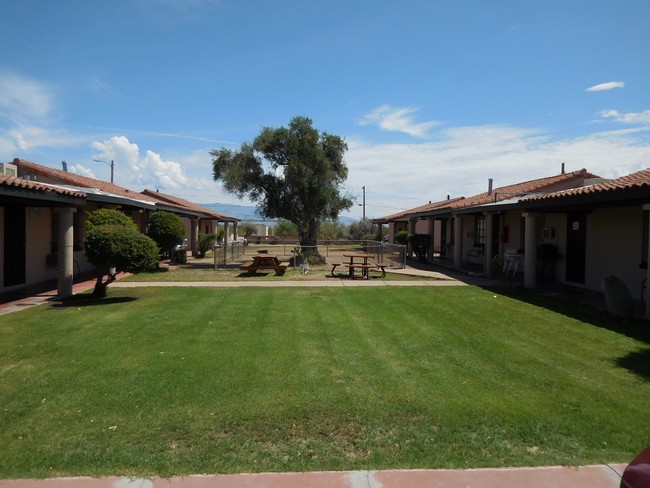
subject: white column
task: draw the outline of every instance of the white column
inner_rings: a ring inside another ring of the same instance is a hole
[[[492,276],[492,266],[493,244],[493,229],[494,213],[487,213],[485,222],[486,228],[486,237],[484,259],[485,260],[484,269],[485,272],[488,277]]]
[[[73,224],[73,213],[77,210],[72,207],[63,207],[55,210],[55,214],[57,219],[58,233],[57,239],[58,257],[58,263],[57,286],[58,296],[63,298],[71,296],[73,292],[74,235]]]
[[[646,271],[646,278],[645,285],[646,283],[645,293],[645,297],[642,296],[641,299],[645,301],[645,316],[646,320],[650,320],[650,300],[647,299],[650,295],[650,291],[648,289],[648,285],[650,285],[650,245],[648,245],[648,253],[645,259],[648,264]],[[643,205],[643,210],[650,210],[650,204]],[[650,242],[650,223],[649,221],[648,230],[648,242]],[[648,220],[650,220],[650,213],[648,216]]]
[[[417,220],[409,220],[408,229],[409,236],[410,235],[412,235],[416,233],[416,228]],[[409,241],[407,249],[408,255],[412,257],[413,255],[413,249],[411,244]]]
[[[454,267],[459,268],[462,266],[462,252],[463,230],[462,226],[463,220],[461,216],[453,216],[454,222]]]
[[[537,260],[536,253],[537,249],[536,228],[536,215],[531,213],[524,213],[523,215],[525,219],[525,240],[524,283],[525,288],[536,288]]]
[[[196,257],[198,252],[198,243],[199,223],[199,218],[190,218],[190,248],[194,257]]]
[[[224,247],[227,247],[228,243],[229,221],[225,221],[224,224],[224,237],[223,241]]]
[[[434,234],[435,230],[435,221],[433,217],[427,217],[427,232],[430,238],[429,244],[427,252],[427,261],[432,263],[434,259],[434,242],[435,238]]]

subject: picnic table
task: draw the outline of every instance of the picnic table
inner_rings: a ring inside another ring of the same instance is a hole
[[[352,252],[348,253],[343,253],[343,256],[348,258],[351,260],[343,265],[349,269],[349,276],[352,280],[354,278],[356,269],[361,269],[361,275],[364,279],[368,279],[368,273],[369,269],[377,269],[380,267],[373,263],[368,263],[368,259],[373,256],[369,254],[364,252]],[[357,260],[355,263],[355,259]]]
[[[251,261],[246,262],[241,265],[240,269],[248,272],[248,274],[253,274],[260,269],[274,270],[279,275],[283,275],[290,263],[286,262],[280,262],[276,254],[260,253],[253,256]]]

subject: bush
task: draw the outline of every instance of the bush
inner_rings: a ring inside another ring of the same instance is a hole
[[[173,248],[182,242],[185,237],[186,231],[181,219],[175,214],[164,211],[155,211],[151,216],[149,220],[149,235],[158,245],[163,252],[167,252],[173,259]]]
[[[217,234],[211,233],[209,234],[199,233],[198,237],[197,250],[197,258],[203,258],[209,250],[211,250],[213,245],[217,239]]]
[[[397,232],[394,237],[396,242],[401,245],[406,245],[408,244],[409,236],[408,232],[406,230],[402,230],[402,231]]]
[[[93,295],[97,297],[104,297],[106,293],[106,288],[115,278],[115,272],[136,272],[152,270],[157,267],[159,251],[157,245],[153,240],[139,232],[134,222],[128,217],[116,210],[101,209],[90,214],[87,222],[88,230],[84,244],[88,261],[96,267],[98,276]],[[108,280],[104,282],[103,277],[108,274]]]
[[[431,239],[430,235],[426,234],[414,234],[409,236],[409,240],[411,247],[413,251],[420,261],[425,262],[427,261],[429,247]]]

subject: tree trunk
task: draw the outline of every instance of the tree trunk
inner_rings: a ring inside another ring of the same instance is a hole
[[[319,222],[315,220],[311,220],[308,224],[306,230],[302,230],[299,232],[300,236],[300,244],[303,256],[307,262],[312,261],[312,263],[317,262],[319,263],[324,262],[324,258],[321,257],[318,248],[318,236]]]
[[[105,298],[107,294],[107,286],[111,283],[116,280],[116,275],[111,273],[112,272],[104,273],[103,271],[98,271],[98,274],[95,286],[92,295],[95,298]],[[103,280],[105,274],[107,274],[108,277],[106,281]]]

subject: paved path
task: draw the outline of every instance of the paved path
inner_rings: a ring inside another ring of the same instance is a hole
[[[569,487],[574,488],[618,488],[625,464],[574,467],[557,467],[451,470],[401,470],[330,472],[276,473],[226,475],[202,475],[182,477],[145,479],[121,477],[91,478],[57,478],[42,480],[14,480],[0,481],[0,488],[254,488],[442,488],[493,488],[510,487],[543,488]]]

